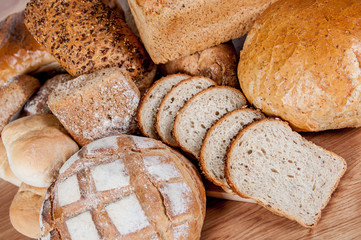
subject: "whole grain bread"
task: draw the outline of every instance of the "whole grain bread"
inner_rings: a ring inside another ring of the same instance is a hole
[[[204,77],[192,77],[182,81],[173,87],[166,95],[163,99],[159,107],[158,112],[156,116],[156,130],[161,140],[165,143],[174,147],[178,147],[179,146],[173,136],[172,131],[176,115],[188,100],[196,94],[203,90],[213,86],[217,85],[215,82],[208,78]]]
[[[170,75],[157,80],[143,97],[138,110],[137,117],[140,130],[144,136],[149,137],[155,139],[159,138],[157,134],[155,125],[156,123],[156,116],[160,105],[163,99],[168,92],[177,84],[183,80],[191,77],[189,75],[181,74],[173,74],[175,75]]]
[[[227,113],[236,109],[238,109],[246,105],[246,100],[241,92],[233,88],[226,86],[217,86],[206,89],[200,92],[191,98],[181,109],[175,119],[173,130],[173,135],[181,148],[186,152],[190,153],[199,160],[202,143],[208,129],[218,120]]]
[[[208,130],[201,147],[200,158],[200,165],[203,172],[210,181],[231,193],[225,176],[225,168],[227,151],[231,143],[238,134],[244,127],[253,122],[264,118],[264,115],[259,111],[247,108],[235,110],[227,114],[219,120]]]
[[[82,146],[96,139],[117,133],[132,133],[137,130],[136,113],[140,99],[140,93],[128,72],[123,69],[117,68],[108,68],[90,74],[86,74],[64,83],[60,84],[49,96],[48,105],[52,112],[59,120],[75,140],[78,144]]]
[[[243,129],[232,144],[227,155],[226,170],[227,180],[232,189],[242,197],[250,198],[274,213],[296,221],[306,227],[314,227],[321,217],[321,211],[327,204],[340,179],[346,170],[346,163],[343,158],[308,141],[292,130],[287,123],[279,120],[264,119],[256,122]]]
[[[156,67],[150,58],[139,40],[131,31],[123,20],[119,12],[106,6],[101,0],[91,0],[87,1],[77,0],[31,0],[27,5],[25,12],[25,24],[36,40],[44,46],[60,63],[71,75],[76,76],[93,72],[105,68],[116,67],[120,67],[128,71],[133,80],[143,93],[151,84],[154,78],[156,71]]]

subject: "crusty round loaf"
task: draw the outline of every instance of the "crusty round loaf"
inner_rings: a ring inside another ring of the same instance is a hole
[[[178,153],[158,141],[147,138],[125,135],[115,135],[97,140],[87,145],[69,159],[62,167],[58,179],[48,190],[48,196],[43,205],[41,217],[42,232],[46,236],[42,239],[165,239],[199,239],[205,214],[205,191],[199,175],[192,164]]]
[[[33,94],[40,86],[40,82],[36,78],[26,75],[19,75],[12,78],[4,84],[0,86],[0,134],[6,124],[8,124],[13,116],[20,110],[25,103]]]
[[[16,177],[26,184],[37,187],[48,187],[56,177],[61,166],[67,159],[79,149],[77,144],[71,138],[55,116],[51,114],[41,114],[21,118],[12,122],[5,127],[1,135],[7,154],[10,166]]]
[[[14,228],[19,232],[28,237],[33,238],[37,238],[41,237],[40,222],[39,220],[42,206],[46,194],[47,188],[39,188],[30,186],[22,183],[11,204],[9,212],[11,222]]]
[[[14,174],[10,167],[6,152],[6,150],[1,138],[0,139],[0,178],[9,182],[17,186],[20,186],[21,182]]]
[[[156,67],[150,58],[139,40],[131,31],[123,20],[119,11],[113,10],[108,7],[100,0],[91,0],[87,1],[77,0],[31,0],[27,5],[25,12],[25,23],[29,30],[37,41],[41,43],[50,52],[71,75],[77,76],[94,72],[104,68],[117,67],[124,68],[129,73],[141,92],[144,92],[151,84],[154,78],[156,71]]]
[[[301,131],[316,131],[361,126],[361,69],[360,65],[361,57],[361,2],[356,0],[286,0],[279,1],[266,10],[256,22],[248,36],[241,54],[238,69],[238,75],[241,87],[248,100],[256,107],[261,109],[266,114],[280,117],[290,123],[294,129]]]
[[[15,13],[9,16],[4,20],[0,22],[0,86],[7,81],[16,75],[25,74],[38,71],[47,71],[58,67],[59,65],[51,54],[47,52],[43,46],[39,45],[26,28],[24,24],[24,12],[18,12],[20,13]]]
[[[193,76],[202,76],[207,77],[215,81],[219,85],[224,85],[234,87],[239,87],[239,83],[237,77],[237,55],[234,47],[231,41],[227,43],[223,43],[196,53],[171,61],[163,65],[160,65],[160,69],[166,74],[184,73]]]

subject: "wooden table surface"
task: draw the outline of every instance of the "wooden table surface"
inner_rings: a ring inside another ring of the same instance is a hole
[[[329,150],[333,151],[345,158],[348,164],[348,169],[339,186],[333,196],[330,202],[322,212],[321,220],[315,228],[309,229],[302,227],[298,224],[289,220],[275,215],[255,204],[224,200],[212,198],[207,198],[207,212],[201,239],[205,240],[250,239],[361,239],[361,128],[356,129],[349,129],[330,131],[314,134],[304,134],[307,138]],[[16,231],[11,225],[8,215],[9,208],[11,201],[17,190],[16,187],[0,179],[0,240],[24,240],[29,239],[16,232]],[[0,20],[12,13],[23,9],[27,0],[1,0],[0,16]]]

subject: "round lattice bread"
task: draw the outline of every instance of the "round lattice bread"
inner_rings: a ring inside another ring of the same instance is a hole
[[[43,235],[47,235],[41,239],[84,239],[89,240],[104,239],[199,239],[205,214],[205,191],[199,175],[194,166],[182,155],[156,140],[140,137],[125,135],[117,135],[97,140],[87,145],[69,159],[62,167],[57,181],[49,188],[46,199],[43,205],[40,221]]]

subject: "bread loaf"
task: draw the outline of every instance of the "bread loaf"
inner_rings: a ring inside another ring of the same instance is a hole
[[[25,12],[25,23],[29,30],[34,36],[36,40],[42,44],[60,63],[71,75],[77,76],[94,72],[105,68],[116,67],[125,68],[142,93],[151,85],[155,75],[156,68],[138,39],[130,30],[122,19],[118,11],[110,9],[100,0],[83,1],[79,0],[31,0],[27,5]]]
[[[250,198],[266,208],[279,215],[284,216],[296,221],[306,227],[314,227],[321,216],[321,211],[327,204],[340,179],[346,170],[346,163],[343,158],[316,145],[304,139],[290,128],[287,123],[277,120],[264,119],[253,123],[241,131],[230,147],[227,157],[226,168],[227,180],[233,190],[243,197]]]
[[[44,85],[42,85],[35,95],[30,98],[26,103],[23,109],[26,115],[44,114],[51,113],[51,112],[47,104],[48,98],[51,93],[59,84],[64,83],[72,79],[71,75],[67,74],[60,74],[46,81]]]
[[[53,91],[49,97],[48,104],[52,112],[59,120],[78,144],[82,146],[96,139],[117,133],[133,133],[137,130],[136,113],[140,99],[140,93],[130,76],[128,72],[119,68],[104,69],[90,74],[83,75],[65,83],[61,84]]]
[[[67,161],[61,169],[59,177],[55,183],[49,188],[49,195],[43,206],[41,219],[43,234],[47,234],[43,239],[137,239],[199,239],[205,214],[205,192],[199,176],[190,162],[180,155],[160,142],[152,139],[123,135],[116,135],[97,140],[84,147]]]
[[[238,38],[247,33],[257,17],[263,11],[275,0],[260,0],[254,1],[240,0],[220,1],[222,0],[204,1],[197,0],[193,1],[180,0],[178,1],[157,1],[135,0],[129,0],[128,2],[133,15],[142,40],[148,52],[155,63],[165,63],[194,53],[233,39]]]
[[[40,86],[40,82],[36,78],[26,75],[18,75],[8,81],[4,84],[0,86],[0,134],[6,124],[8,124],[13,116],[20,110],[25,103]]]
[[[172,88],[165,96],[162,101],[159,107],[158,112],[156,116],[156,125],[155,123],[156,130],[161,140],[169,145],[176,147],[179,146],[173,136],[172,131],[176,115],[188,100],[196,94],[203,90],[216,85],[216,83],[210,79],[203,77],[193,77],[184,80],[179,83]]]
[[[13,184],[17,186],[20,186],[21,182],[14,174],[9,165],[9,163],[6,152],[5,146],[4,146],[2,141],[0,137],[0,178]]]
[[[78,146],[70,137],[55,116],[50,114],[44,114],[40,115],[34,115],[18,119],[12,122],[5,127],[1,135],[7,154],[11,170],[14,172],[15,176],[28,185],[39,187],[48,187],[56,177],[59,169],[62,165],[72,154],[78,150]]]
[[[26,236],[32,238],[40,238],[41,236],[40,223],[39,219],[43,202],[45,199],[45,195],[48,188],[39,188],[30,186],[22,183],[11,204],[9,212],[11,222],[13,226],[17,231]]]
[[[46,71],[60,67],[53,56],[45,50],[45,48],[38,44],[26,28],[24,24],[24,11],[12,14],[4,20],[0,22],[0,86],[7,81],[17,75],[39,72],[40,71]]]
[[[289,122],[293,128],[299,131],[320,131],[330,129],[361,126],[361,69],[360,65],[361,55],[361,31],[360,20],[361,2],[356,0],[284,0],[273,4],[257,21],[248,35],[243,49],[241,53],[238,69],[238,75],[241,87],[248,100],[255,106],[268,115],[277,116]]]
[[[137,116],[139,128],[144,136],[149,137],[154,139],[158,139],[158,135],[157,135],[155,126],[156,122],[156,116],[160,105],[162,101],[165,96],[174,86],[180,82],[185,79],[190,78],[190,75],[180,74],[176,74],[174,75],[170,75],[157,80],[145,95],[142,99],[141,103],[139,107]]]
[[[176,117],[173,128],[173,135],[181,148],[186,152],[191,153],[195,158],[199,159],[202,142],[207,131],[212,125],[224,115],[229,112],[242,107],[246,104],[246,100],[241,92],[233,88],[225,86],[217,86],[206,89],[200,92],[191,98],[180,110]]]
[[[220,44],[195,53],[169,62],[163,65],[160,65],[160,68],[164,74],[168,74],[183,73],[193,76],[203,76],[209,78],[213,80],[219,85],[224,85],[234,87],[239,87],[239,83],[237,77],[237,55],[234,47],[232,43],[228,42],[229,43]]]

